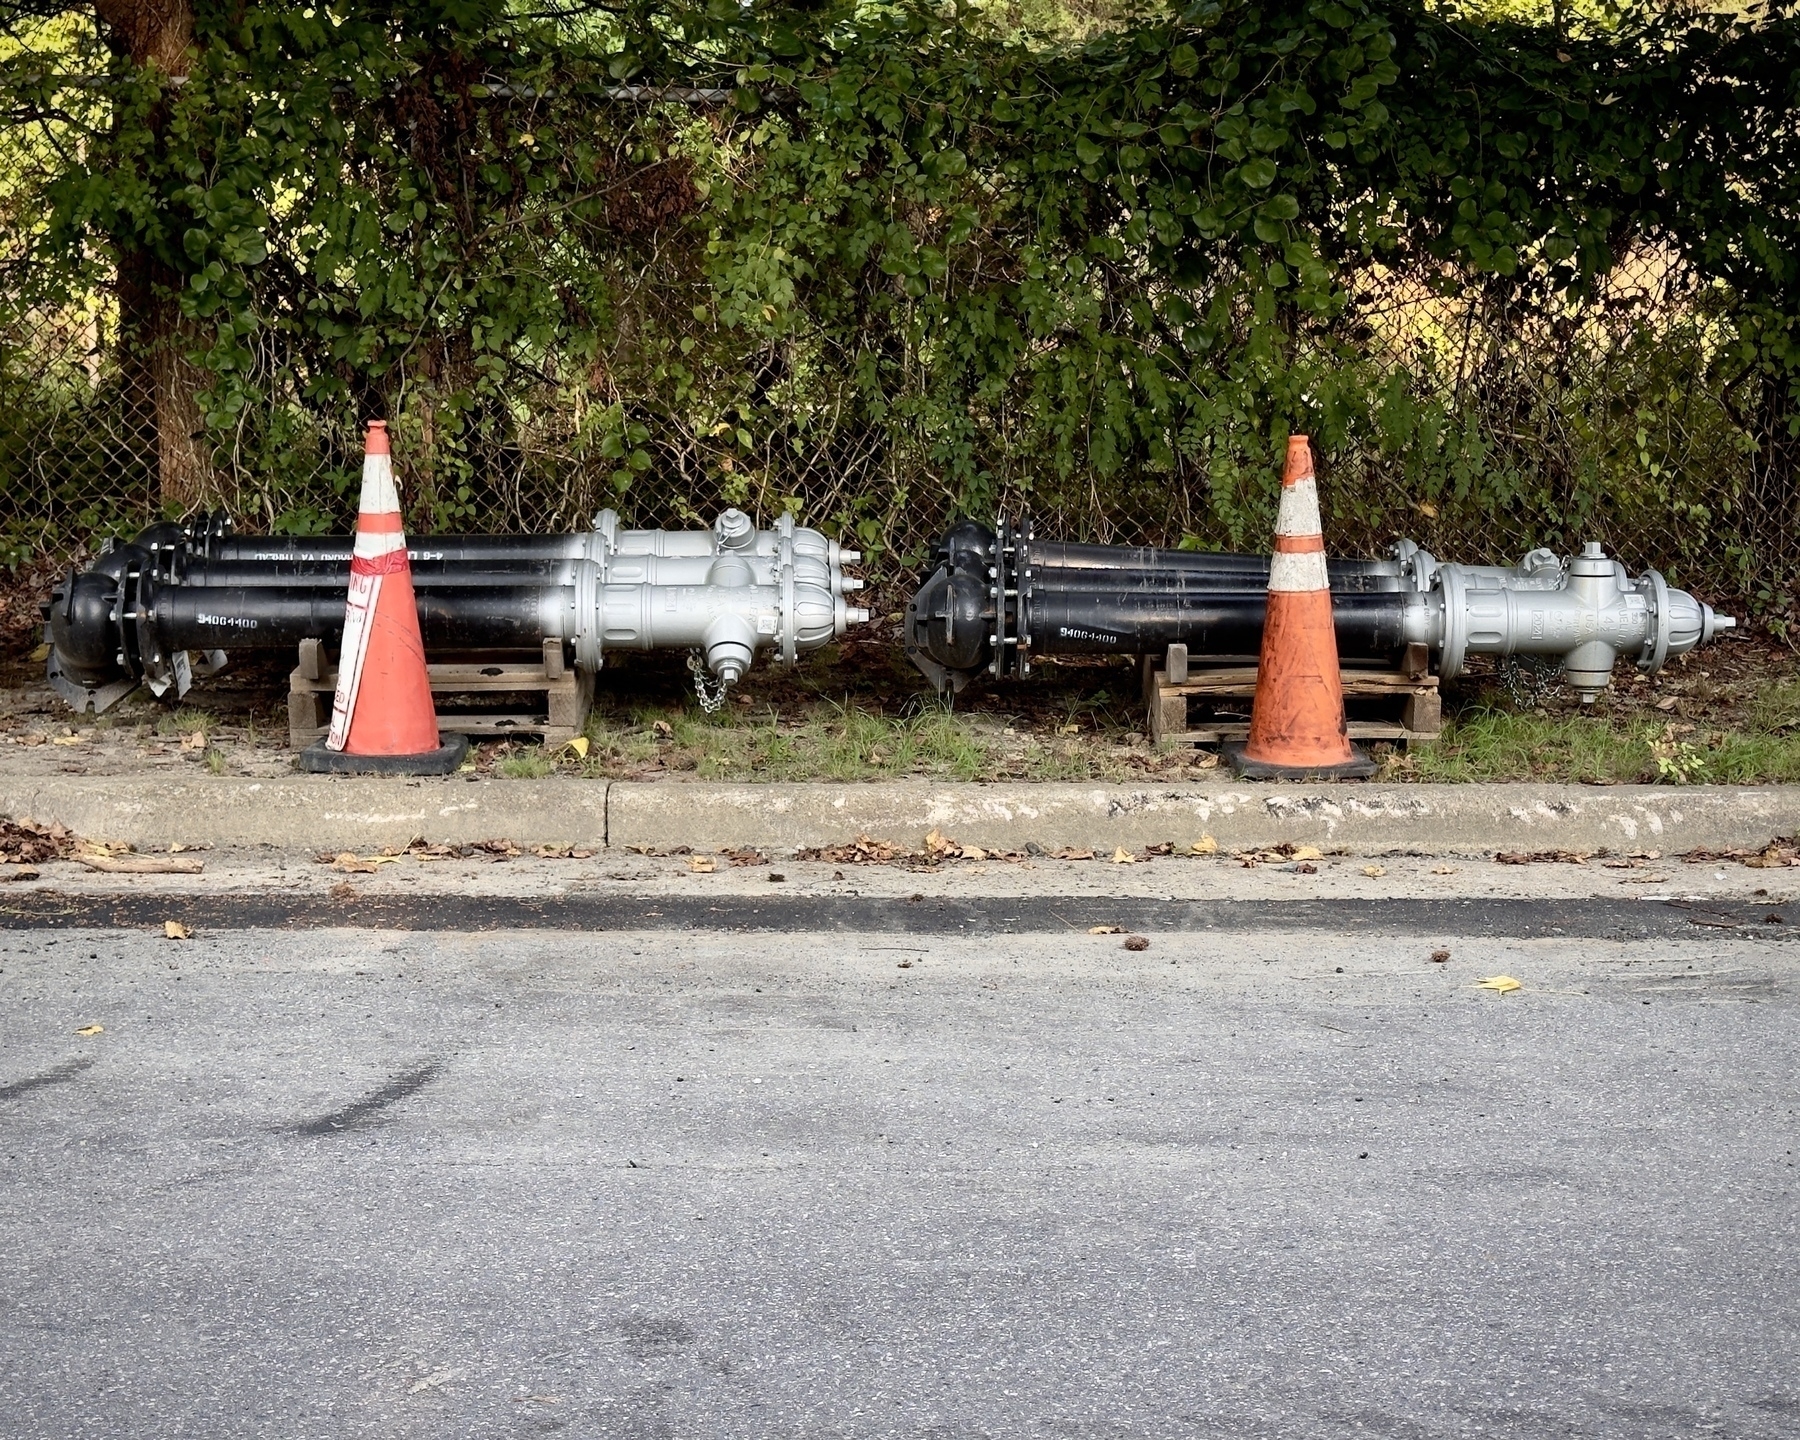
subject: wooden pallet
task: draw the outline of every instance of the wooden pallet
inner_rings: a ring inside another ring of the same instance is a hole
[[[457,709],[438,703],[439,730],[494,740],[517,735],[542,735],[544,745],[559,747],[583,731],[593,701],[592,673],[565,666],[561,641],[544,641],[541,658],[461,658],[427,665],[433,697],[468,697],[514,693],[537,693],[543,696],[542,712],[520,713]],[[303,748],[325,735],[337,682],[337,668],[329,660],[320,641],[311,639],[300,642],[298,664],[290,674],[289,735],[291,748]]]
[[[1144,656],[1143,679],[1150,737],[1156,743],[1207,745],[1248,737],[1248,721],[1200,719],[1197,723],[1189,721],[1190,700],[1238,699],[1248,703],[1254,696],[1258,670],[1255,664],[1229,664],[1190,668],[1185,645],[1173,645],[1163,657]],[[1387,740],[1410,744],[1431,742],[1441,734],[1441,706],[1438,677],[1429,673],[1426,647],[1412,646],[1399,670],[1382,670],[1345,667],[1342,672],[1346,700],[1385,700],[1396,718],[1387,720],[1349,719],[1346,725],[1352,740]]]

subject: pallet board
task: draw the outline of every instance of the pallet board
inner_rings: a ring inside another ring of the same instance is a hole
[[[1157,743],[1209,745],[1248,737],[1249,721],[1228,719],[1189,721],[1190,700],[1253,699],[1258,673],[1256,665],[1234,664],[1190,667],[1184,646],[1171,646],[1163,657],[1145,657],[1144,684],[1150,738]],[[1428,673],[1423,647],[1411,647],[1402,668],[1393,671],[1344,667],[1342,673],[1345,699],[1388,701],[1392,719],[1348,719],[1347,730],[1351,740],[1386,740],[1409,744],[1431,742],[1441,734],[1441,702],[1437,677]]]
[[[529,712],[458,709],[438,702],[438,721],[441,732],[491,740],[516,735],[541,735],[545,746],[561,746],[584,730],[593,700],[592,673],[565,666],[561,642],[547,641],[540,657],[457,658],[427,665],[433,698],[509,694],[536,694],[542,697],[542,706]],[[338,674],[319,641],[302,641],[298,663],[290,676],[289,739],[291,748],[301,749],[322,737],[328,727]]]

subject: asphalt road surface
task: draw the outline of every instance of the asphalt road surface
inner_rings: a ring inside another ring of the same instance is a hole
[[[0,937],[0,1430],[16,1437],[1075,1437],[1793,1437],[1800,1434],[1799,949],[1747,927],[1647,936],[1510,939],[1486,922],[1457,933],[1345,934],[1323,907],[1315,928],[1162,934],[1134,954],[1114,935],[1057,935],[203,929],[186,943],[150,930],[11,929]],[[1507,996],[1474,985],[1501,972],[1522,982]]]

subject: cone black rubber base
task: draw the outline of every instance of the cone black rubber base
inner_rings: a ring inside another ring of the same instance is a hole
[[[1373,776],[1380,767],[1358,747],[1352,746],[1352,760],[1338,766],[1284,766],[1247,759],[1243,753],[1246,742],[1237,741],[1220,744],[1220,758],[1238,777],[1250,779],[1269,779],[1302,781],[1313,780],[1361,779]]]
[[[319,741],[299,752],[295,764],[300,771],[311,773],[426,776],[450,774],[457,770],[468,756],[469,742],[465,735],[455,734],[444,737],[445,743],[437,750],[420,754],[384,756],[356,755],[327,749],[324,740]]]

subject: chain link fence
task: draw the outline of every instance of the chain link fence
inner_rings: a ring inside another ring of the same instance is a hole
[[[1379,369],[1373,424],[1357,444],[1321,456],[1333,548],[1370,552],[1407,533],[1447,559],[1504,561],[1537,544],[1566,549],[1599,538],[1634,567],[1657,565],[1675,582],[1724,599],[1777,607],[1800,556],[1788,488],[1766,462],[1779,437],[1756,433],[1753,397],[1734,397],[1721,357],[1732,332],[1727,298],[1655,249],[1641,249],[1613,270],[1597,293],[1582,302],[1462,285],[1447,271],[1368,272],[1356,281],[1353,342]],[[67,309],[16,314],[0,327],[0,546],[8,564],[72,550],[162,516],[156,425],[123,384],[111,303],[102,289]],[[902,424],[876,425],[828,365],[812,364],[804,426],[773,430],[747,454],[661,406],[642,410],[642,447],[653,459],[620,506],[634,524],[702,524],[725,502],[772,514],[785,506],[886,553],[884,580],[903,583],[950,516],[952,501]],[[602,413],[614,433],[638,413],[603,365],[569,376],[547,361],[488,413],[446,415],[420,383],[392,421],[413,524],[422,530],[537,531],[578,528],[619,496],[617,455],[596,440]],[[317,532],[347,528],[354,518],[361,439],[356,415],[310,405],[290,380],[295,367],[274,352],[258,356],[266,404],[204,434],[212,469],[187,508],[224,508],[246,528]],[[1228,543],[1210,517],[1207,473],[1181,457],[1171,470],[1126,472],[1052,487],[1000,482],[998,503],[1035,511],[1041,533],[1140,543]],[[764,398],[771,409],[803,402],[775,387]]]

